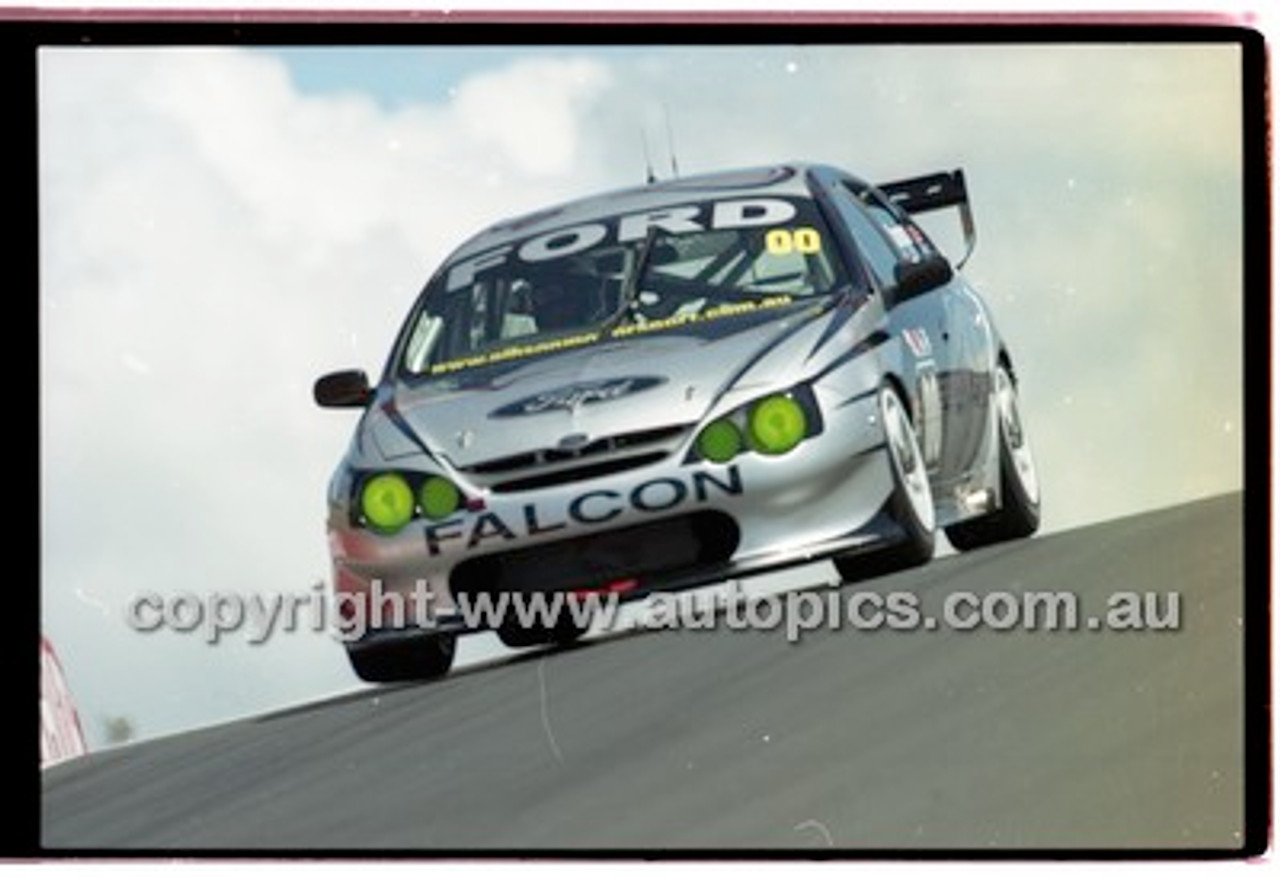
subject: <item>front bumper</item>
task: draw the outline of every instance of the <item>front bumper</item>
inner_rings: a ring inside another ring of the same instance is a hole
[[[336,590],[351,601],[377,590],[383,607],[396,594],[426,597],[433,630],[479,630],[459,622],[458,596],[519,591],[563,592],[602,589],[623,578],[627,597],[683,589],[893,541],[899,530],[881,514],[894,485],[873,389],[851,398],[827,393],[822,405],[824,430],[780,457],[744,452],[726,464],[684,462],[687,446],[661,462],[637,469],[540,490],[486,495],[483,503],[443,521],[415,520],[393,535],[381,535],[353,525],[344,504],[332,505],[329,523]],[[417,601],[400,613],[412,619],[423,614]],[[413,631],[402,627],[400,631],[380,630],[375,636]]]

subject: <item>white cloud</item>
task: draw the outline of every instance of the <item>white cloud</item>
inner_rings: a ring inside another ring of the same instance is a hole
[[[494,146],[500,153],[498,160],[513,166],[520,173],[535,176],[562,175],[572,170],[580,152],[581,130],[580,118],[589,101],[610,84],[607,71],[598,64],[587,60],[560,61],[540,59],[529,61],[518,61],[498,72],[483,74],[468,81],[458,90],[455,105],[457,118],[463,133],[484,147]]]

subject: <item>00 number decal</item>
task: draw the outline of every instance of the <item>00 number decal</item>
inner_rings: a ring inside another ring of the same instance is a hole
[[[774,255],[784,255],[796,252],[804,254],[817,254],[821,249],[821,235],[816,229],[809,227],[803,227],[794,229],[773,229],[768,231],[765,236],[765,246],[768,253]]]

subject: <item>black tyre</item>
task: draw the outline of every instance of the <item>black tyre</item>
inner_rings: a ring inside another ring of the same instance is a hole
[[[998,419],[1001,505],[996,511],[944,529],[947,539],[957,550],[965,551],[1032,535],[1040,525],[1040,487],[1034,460],[1018,406],[1016,388],[1007,370],[1000,366],[994,375],[993,388],[993,406]]]
[[[936,529],[935,511],[926,467],[912,420],[894,388],[886,384],[879,393],[880,418],[884,427],[894,486],[888,505],[888,512],[905,534],[902,540],[882,549],[835,559],[834,564],[845,581],[856,581],[916,566],[927,562],[933,555]]]
[[[359,650],[348,649],[347,653],[353,669],[360,679],[372,683],[435,679],[448,673],[453,663],[456,647],[456,634],[439,632],[425,639],[395,642]]]
[[[513,612],[518,614],[518,610],[509,609],[504,623],[495,630],[502,644],[512,648],[521,648],[543,645],[569,645],[586,633],[591,623],[585,609],[581,610],[582,620],[575,614],[577,610],[566,599],[559,603],[560,609],[554,613],[555,621],[549,625],[525,626],[512,619]],[[553,606],[552,602],[547,602],[546,606]]]

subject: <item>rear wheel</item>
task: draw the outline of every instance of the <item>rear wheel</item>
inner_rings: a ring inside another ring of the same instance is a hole
[[[456,635],[451,633],[437,633],[427,638],[408,641],[397,641],[359,650],[348,649],[347,653],[353,669],[362,680],[373,683],[434,679],[447,674],[453,663],[456,647]]]
[[[958,550],[965,551],[1009,540],[1030,536],[1038,529],[1040,518],[1040,487],[1034,460],[1018,406],[1016,389],[1007,370],[1001,365],[994,375],[993,400],[998,422],[1001,505],[996,511],[945,529],[948,540]]]
[[[880,418],[883,425],[894,486],[888,505],[889,515],[901,528],[906,537],[886,548],[864,554],[835,558],[834,563],[844,580],[853,581],[901,570],[927,562],[933,555],[936,526],[935,511],[927,471],[914,426],[906,409],[894,388],[886,383],[879,393]]]

